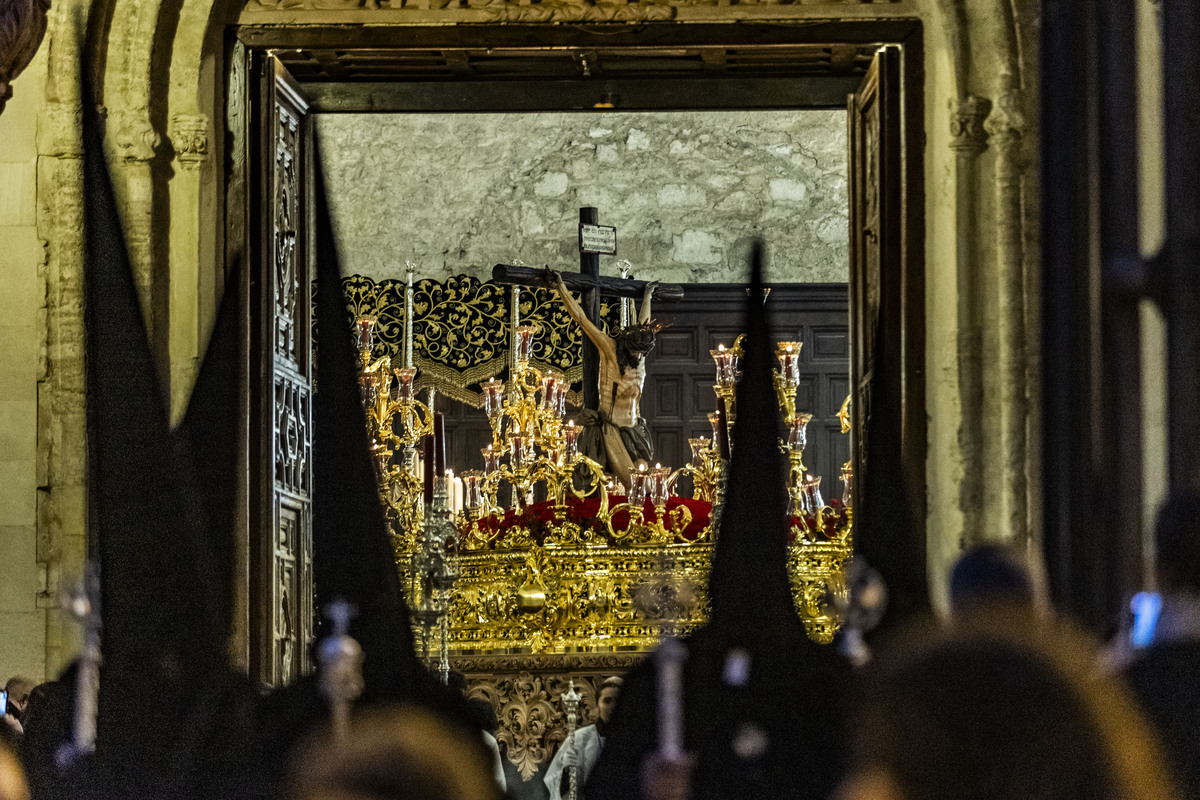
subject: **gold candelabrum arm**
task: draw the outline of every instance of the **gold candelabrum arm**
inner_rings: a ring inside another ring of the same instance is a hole
[[[401,446],[416,446],[424,436],[433,435],[433,424],[434,414],[428,406],[415,398],[407,400],[399,400],[391,401],[385,411],[384,423],[393,442]],[[398,414],[400,417],[402,434],[396,434],[393,420]]]
[[[793,424],[796,414],[796,392],[799,385],[790,381],[778,371],[773,371],[773,380],[778,402],[786,424],[789,428]]]

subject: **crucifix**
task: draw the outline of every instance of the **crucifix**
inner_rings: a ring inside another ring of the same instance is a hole
[[[599,273],[599,252],[585,251],[581,245],[580,273],[561,273],[561,277],[567,288],[581,294],[581,305],[589,321],[595,326],[600,327],[600,296],[635,299],[644,297],[647,282],[628,278],[601,277]],[[596,410],[600,407],[598,382],[599,374],[599,351],[589,337],[584,336],[582,353],[584,409]],[[521,266],[498,264],[493,267],[492,277],[495,282],[508,285],[555,288],[555,284],[549,280],[546,270]],[[653,288],[653,299],[671,302],[682,300],[684,295],[683,287],[678,284],[659,284]],[[598,210],[594,207],[580,208],[580,225],[597,226]]]

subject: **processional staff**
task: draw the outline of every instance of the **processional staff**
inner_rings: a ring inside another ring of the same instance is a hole
[[[659,755],[662,760],[669,763],[680,763],[684,760],[683,737],[683,721],[682,672],[683,664],[687,657],[687,650],[677,637],[669,637],[662,642],[655,653],[655,660],[657,671],[659,724],[658,729]]]
[[[65,771],[81,758],[95,751],[99,693],[99,675],[101,624],[98,565],[90,561],[86,565],[84,582],[67,597],[66,609],[83,627],[84,638],[82,653],[78,664],[73,736],[71,741],[63,744],[56,754],[57,766]]]
[[[354,612],[353,605],[340,599],[331,602],[324,608],[324,615],[334,624],[334,633],[321,643],[318,654],[321,670],[320,687],[330,707],[334,741],[344,741],[349,732],[350,715],[353,704],[363,692],[364,682],[361,669],[363,657],[361,645],[348,634],[349,624]]]
[[[568,800],[577,800],[578,792],[578,752],[575,741],[575,735],[577,727],[577,709],[582,696],[576,691],[572,677],[569,686],[569,690],[561,696],[567,715],[568,731],[566,745],[567,750],[566,759],[569,781]]]

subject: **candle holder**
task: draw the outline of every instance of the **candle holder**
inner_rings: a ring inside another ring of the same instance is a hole
[[[396,378],[396,400],[403,405],[407,405],[412,403],[415,397],[413,384],[416,374],[416,368],[405,367],[403,368],[394,368],[393,371]]]
[[[564,455],[565,461],[569,463],[574,462],[578,454],[578,438],[580,429],[575,426],[572,419],[567,425],[563,432],[563,437]]]
[[[491,444],[481,449],[484,461],[484,475],[489,476],[498,471],[500,463],[500,452],[496,451]]]
[[[773,381],[778,401],[787,425],[792,427],[796,414],[796,395],[799,384],[799,358],[802,342],[779,342],[777,346],[776,355],[781,368],[773,373]]]
[[[378,319],[372,315],[362,315],[355,319],[356,347],[358,351],[361,368],[366,368],[370,362],[373,350],[373,331]]]
[[[532,354],[534,340],[536,333],[535,327],[524,325],[517,328],[513,333],[514,337],[516,360],[518,369],[522,369],[527,366]]]
[[[665,545],[674,542],[684,542],[683,534],[692,519],[691,511],[683,504],[668,512],[667,503],[669,498],[672,474],[660,465],[648,472],[643,463],[635,470],[630,471],[627,502],[612,507],[612,517],[623,510],[629,513],[629,524],[623,532],[612,529],[610,534],[619,543],[629,543],[639,545]],[[648,499],[654,508],[654,515],[652,519],[647,518],[645,506]]]
[[[355,343],[359,356],[358,383],[377,466],[380,497],[395,523],[396,530],[404,546],[412,546],[423,521],[424,511],[420,488],[422,484],[421,476],[416,473],[416,447],[423,437],[433,433],[433,415],[429,407],[415,398],[414,383],[417,371],[410,366],[392,369],[390,356],[385,355],[372,362],[373,334],[377,321],[375,316],[363,315],[354,320]],[[401,453],[400,464],[392,465],[392,455]],[[397,385],[392,392],[393,379]]]
[[[487,384],[483,385],[484,395],[484,410],[490,420],[496,419],[503,411],[504,386],[503,382],[497,383],[494,378],[490,378]]]

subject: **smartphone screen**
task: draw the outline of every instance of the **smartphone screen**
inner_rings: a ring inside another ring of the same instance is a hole
[[[7,693],[3,691],[0,691],[0,714],[7,714]]]

